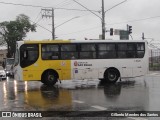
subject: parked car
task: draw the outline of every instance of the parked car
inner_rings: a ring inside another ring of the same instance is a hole
[[[6,73],[6,76],[12,76],[13,72],[12,72],[11,68],[14,63],[14,58],[5,58],[3,63],[3,67]]]
[[[13,64],[10,69],[10,77],[14,78],[14,69],[13,71],[14,67],[14,64]]]
[[[5,71],[1,65],[0,68],[0,80],[5,80],[6,79],[6,75]]]

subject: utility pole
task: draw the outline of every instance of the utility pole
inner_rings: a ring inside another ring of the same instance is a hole
[[[102,38],[104,41],[105,37],[105,30],[106,32],[105,23],[105,17],[104,4],[104,0],[102,0]]]
[[[102,39],[105,39],[105,31],[106,33],[105,28],[105,17],[104,4],[104,0],[102,0],[102,17],[100,17],[100,16],[96,14],[92,11],[80,3],[75,0],[72,0],[75,2],[90,12],[96,16],[100,18],[102,25]]]
[[[125,0],[115,5],[109,9],[105,11],[104,10],[104,0],[102,0],[102,12],[101,10],[102,14],[102,17],[100,17],[100,16],[96,14],[92,11],[80,3],[75,0],[72,0],[75,2],[90,12],[96,16],[100,18],[102,25],[102,39],[105,39],[105,34],[106,30],[105,25],[105,13],[114,8],[123,3],[127,1],[128,0]]]
[[[44,9],[45,8],[41,9],[42,13],[42,19],[44,17],[49,18],[47,17],[52,18],[52,40],[56,39],[55,38],[55,32],[54,19],[54,9],[52,8],[46,8]]]
[[[142,34],[142,40],[144,40],[145,39],[144,34],[143,32]]]
[[[52,39],[55,40],[55,32],[54,19],[54,9],[52,7]]]

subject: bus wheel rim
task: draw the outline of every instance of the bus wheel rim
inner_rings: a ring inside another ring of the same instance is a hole
[[[116,78],[116,74],[112,72],[109,72],[108,77],[110,81],[114,81]]]
[[[49,75],[48,78],[49,81],[53,81],[54,79],[54,75]]]

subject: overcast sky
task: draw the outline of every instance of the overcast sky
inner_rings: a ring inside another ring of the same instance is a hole
[[[154,38],[155,40],[159,40],[160,32],[160,0],[127,0],[126,2],[112,9],[105,14],[106,28],[108,30],[111,28],[118,29],[122,29],[126,30],[127,29],[126,25],[128,24],[132,26],[133,31],[132,35],[134,39],[141,39],[142,35],[142,32],[144,32],[146,38]],[[101,22],[100,18],[88,11],[79,11],[69,10],[55,9],[55,27],[66,21],[73,18],[78,16],[78,17],[62,25],[55,29],[57,39],[82,39],[86,38],[91,39],[98,39],[101,32]],[[36,22],[40,25],[51,31],[52,32],[51,19],[47,18],[42,18],[41,13],[41,7],[27,7],[15,5],[11,5],[5,4],[0,3],[0,12],[1,10],[0,22],[7,21],[15,20],[16,16],[22,13],[30,17],[30,20]],[[38,6],[58,8],[62,8],[77,9],[85,10],[84,8],[76,3],[72,0],[0,0],[2,2],[20,4]],[[52,39],[52,33],[38,26],[37,27],[37,32],[29,33],[26,38],[31,40]],[[89,9],[99,11],[101,10],[101,0],[76,0],[85,6]],[[115,5],[125,0],[104,0],[105,4],[105,10],[109,9]],[[110,36],[109,33],[106,33],[106,39],[119,39],[119,36]],[[98,15],[101,17],[101,13],[95,13]]]

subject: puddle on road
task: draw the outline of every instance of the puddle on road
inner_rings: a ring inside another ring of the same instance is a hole
[[[138,99],[142,96],[148,96],[145,94],[148,94],[140,84],[135,81],[124,81],[109,85],[101,83],[99,80],[67,80],[62,82],[60,85],[59,81],[55,86],[49,87],[40,83],[41,82],[26,82],[8,81],[2,83],[1,85],[1,89],[3,89],[1,100],[3,104],[1,108],[1,110],[13,110],[13,111],[18,109],[20,110],[42,110],[67,111],[71,110],[76,109],[74,105],[73,104],[73,100],[77,99],[81,99],[85,101],[87,102],[85,103],[97,103],[97,100],[98,102],[103,104],[114,108],[115,106],[121,108],[121,106],[123,106],[128,105],[129,107],[137,104],[138,105],[145,103],[144,102],[141,98],[138,102]],[[132,94],[135,97],[131,97]],[[124,99],[128,101],[124,102]],[[17,106],[20,106],[20,108],[17,108]]]
[[[60,84],[56,84],[60,87],[59,88],[71,89],[72,91],[72,89],[83,88],[81,89],[94,87],[96,88],[99,82],[99,80],[69,80],[71,81],[65,80],[67,81],[64,81]]]

